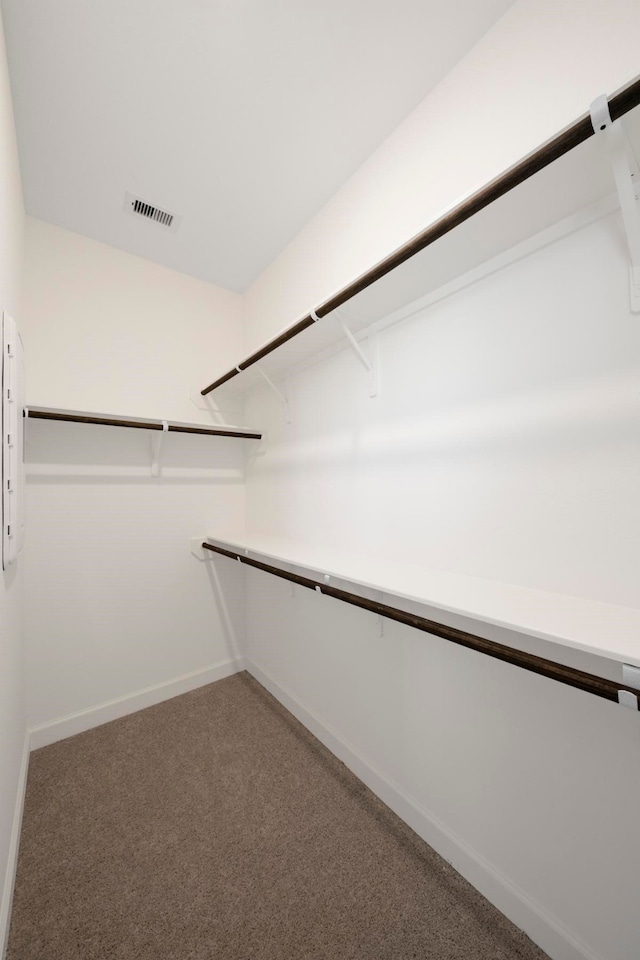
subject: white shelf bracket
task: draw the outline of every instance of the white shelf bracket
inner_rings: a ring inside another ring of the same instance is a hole
[[[159,461],[163,440],[168,430],[168,421],[162,420],[162,432],[155,432],[151,434],[151,477],[160,477],[160,465]]]
[[[622,666],[623,672],[623,683],[640,689],[640,667],[624,663]],[[631,692],[626,690],[620,690],[618,693],[618,700],[619,704],[635,711],[640,710],[640,698]]]
[[[285,421],[290,424],[291,421],[291,417],[289,401],[284,392],[277,387],[265,372],[259,364],[255,364],[258,371],[268,385],[282,403],[283,405],[285,416]]]
[[[369,342],[369,358],[365,353],[351,331],[347,326],[343,319],[339,317],[339,321],[345,336],[353,350],[368,374],[369,392],[371,398],[378,396],[378,349],[377,334],[371,334],[366,338]]]
[[[630,258],[630,305],[632,312],[640,312],[640,207],[638,203],[638,195],[640,191],[640,173],[636,160],[625,135],[621,120],[612,121],[606,96],[602,95],[593,102],[590,109],[592,125],[596,133],[605,137],[611,163],[626,235]]]

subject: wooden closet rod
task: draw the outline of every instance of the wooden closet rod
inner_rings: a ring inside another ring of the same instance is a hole
[[[402,610],[331,586],[324,582],[314,580],[213,545],[207,542],[202,542],[203,549],[216,553],[302,586],[366,610],[377,615],[393,620],[535,673],[617,703],[619,691],[628,691],[640,699],[640,690],[563,665],[507,646]]]
[[[382,261],[318,307],[315,312],[318,319],[325,316],[468,219],[592,136],[594,132],[590,115],[586,115],[566,130],[471,196]],[[314,324],[315,319],[309,314],[288,329],[201,391],[201,395],[205,396]],[[609,100],[609,109],[612,120],[617,120],[640,103],[640,80],[636,80]]]
[[[60,413],[52,411],[42,411],[27,409],[27,415],[29,419],[35,419],[54,420],[140,429],[161,431],[164,429],[162,421],[156,422],[145,422],[132,419],[123,419],[102,417],[79,414]],[[185,426],[168,424],[167,431],[172,432],[219,436],[230,436],[235,438],[262,439],[262,434],[255,432],[250,432],[239,429],[224,429],[195,426]]]

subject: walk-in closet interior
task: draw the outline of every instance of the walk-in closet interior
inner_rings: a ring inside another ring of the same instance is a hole
[[[640,506],[640,0],[454,0],[450,3],[289,0],[3,0],[0,45],[0,310],[2,318],[2,578],[0,602],[0,956],[9,960],[251,960],[409,960],[636,960],[640,955]]]

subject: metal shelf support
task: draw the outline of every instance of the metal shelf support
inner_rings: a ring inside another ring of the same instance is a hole
[[[348,327],[343,319],[339,316],[339,322],[344,334],[359,360],[367,372],[368,376],[369,396],[373,398],[377,396],[379,387],[378,378],[378,351],[377,334],[373,333],[369,334],[366,339],[369,343],[369,358],[365,353],[351,331]]]
[[[638,198],[640,191],[640,173],[637,162],[626,137],[621,120],[612,121],[606,96],[602,95],[593,102],[590,109],[591,119],[596,134],[604,136],[607,145],[625,230],[630,258],[630,307],[632,312],[636,313],[640,312],[640,208],[638,204]]]
[[[281,402],[283,405],[285,416],[285,421],[289,424],[291,421],[291,416],[290,407],[288,399],[283,391],[279,389],[265,372],[260,364],[256,364],[256,368],[265,381]]]

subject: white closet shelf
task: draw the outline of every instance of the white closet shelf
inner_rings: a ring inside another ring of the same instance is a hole
[[[524,247],[535,237],[543,244],[550,241],[549,233],[560,223],[567,233],[584,225],[585,211],[602,208],[600,215],[618,206],[612,167],[605,136],[593,135],[592,120],[587,116],[473,194],[462,198],[415,238],[362,276],[353,278],[342,290],[304,316],[256,349],[228,372],[218,371],[218,379],[201,391],[204,396],[213,392],[222,401],[249,394],[264,384],[265,373],[271,381],[281,382],[291,370],[347,341],[340,321],[344,320],[357,340],[393,319],[401,319],[408,304],[445,293],[450,285],[482,272],[482,268],[500,269],[494,264],[515,248]],[[640,107],[624,112],[639,101],[640,81],[636,81],[609,102],[612,107],[626,99],[628,106],[612,111],[617,116],[624,114],[621,121],[632,155],[640,156]],[[420,249],[421,237],[436,236]],[[519,179],[519,169],[527,179]],[[508,192],[500,192],[502,183]]]
[[[204,423],[167,420],[74,410],[26,405],[25,414],[27,418],[131,428],[214,436],[226,436],[244,439],[262,439],[262,433],[258,430],[236,426],[216,425]]]
[[[640,666],[640,609],[599,602],[583,598],[537,590],[506,583],[449,572],[414,564],[306,545],[296,541],[257,535],[231,541],[208,534],[203,540],[223,549],[310,573],[321,582],[327,577],[359,587],[411,601],[432,609],[460,615],[482,623],[500,626],[524,635],[538,638],[625,664]]]

